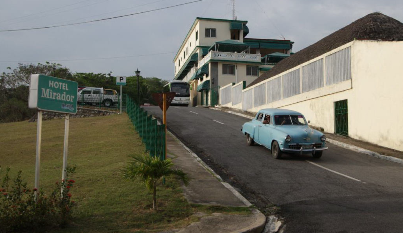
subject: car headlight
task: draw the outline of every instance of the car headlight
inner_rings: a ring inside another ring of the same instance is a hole
[[[289,135],[287,135],[285,139],[286,142],[290,142],[291,140],[291,136]]]
[[[322,135],[321,138],[320,138],[322,142],[325,142],[326,140],[326,136],[324,135]]]

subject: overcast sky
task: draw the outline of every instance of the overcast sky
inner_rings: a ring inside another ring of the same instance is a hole
[[[117,76],[131,76],[138,67],[142,76],[171,80],[174,75],[173,59],[196,17],[232,19],[232,2],[227,0],[59,0],[0,0],[0,74],[8,67],[16,68],[19,63],[34,63],[57,62],[75,72],[111,73]],[[297,52],[335,31],[372,12],[379,12],[403,22],[403,1],[391,0],[336,0],[276,0],[235,0],[236,19],[248,21],[249,33],[247,38],[286,39],[294,42],[293,52]],[[14,29],[23,29],[70,24],[118,16],[127,14],[135,15],[110,20],[37,30],[15,31],[4,31]]]

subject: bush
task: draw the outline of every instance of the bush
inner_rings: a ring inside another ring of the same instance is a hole
[[[62,183],[57,182],[53,191],[49,197],[42,191],[40,192],[35,189],[28,189],[27,184],[23,182],[21,175],[23,171],[19,171],[13,182],[13,185],[10,184],[10,179],[9,174],[10,168],[7,168],[0,190],[1,197],[0,198],[0,232],[33,231],[42,231],[46,228],[61,227],[65,227],[71,218],[71,210],[75,203],[71,199],[70,190],[74,183],[74,180],[62,180]]]

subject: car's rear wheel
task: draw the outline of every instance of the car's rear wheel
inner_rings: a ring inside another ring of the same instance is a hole
[[[249,134],[246,134],[247,140],[247,145],[249,146],[253,146],[254,145],[254,141],[250,136]]]
[[[279,145],[277,141],[275,141],[272,143],[271,152],[272,156],[276,159],[280,159],[282,155],[282,151],[280,149]]]
[[[311,155],[314,157],[315,158],[321,158],[323,151],[317,151]]]
[[[112,101],[108,99],[109,100],[105,100],[104,102],[104,106],[106,107],[110,107],[112,105]]]

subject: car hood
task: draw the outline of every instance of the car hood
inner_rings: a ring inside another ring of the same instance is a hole
[[[287,135],[291,135],[292,141],[290,142],[309,142],[320,141],[320,137],[324,134],[307,126],[301,126],[287,125],[285,126],[279,126],[275,127],[280,131]]]

